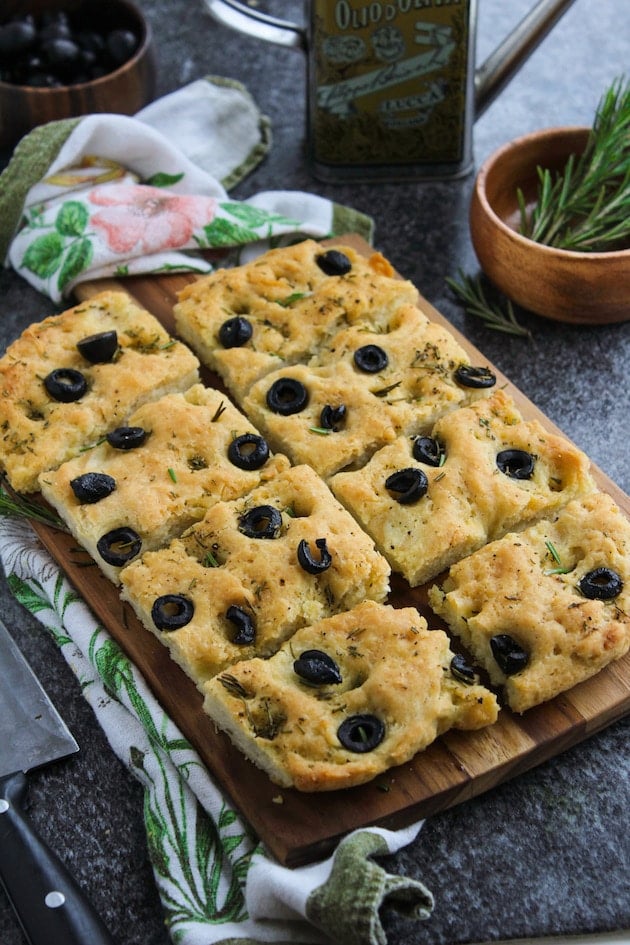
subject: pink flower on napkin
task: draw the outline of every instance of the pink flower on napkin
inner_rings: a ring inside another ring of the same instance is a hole
[[[211,222],[216,213],[217,203],[212,197],[177,195],[152,186],[125,184],[111,184],[95,188],[89,194],[89,201],[104,208],[91,216],[92,225],[103,230],[110,249],[118,254],[127,254],[135,250],[147,255],[163,250],[179,248],[188,244],[195,229]]]

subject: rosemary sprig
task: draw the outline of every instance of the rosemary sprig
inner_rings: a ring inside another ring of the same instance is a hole
[[[532,339],[531,332],[520,324],[516,318],[512,301],[506,298],[503,307],[496,302],[490,301],[483,287],[480,276],[473,277],[465,275],[460,269],[458,279],[446,278],[446,283],[454,293],[463,303],[468,313],[481,319],[487,327],[513,335]]]
[[[67,531],[67,527],[52,509],[47,508],[29,500],[22,496],[12,496],[0,487],[0,514],[16,518],[28,519],[48,525],[62,531]]]
[[[580,155],[570,155],[562,171],[553,173],[548,169],[537,167],[538,186],[534,208],[528,208],[523,192],[519,189],[517,193],[520,213],[520,233],[530,239],[553,247],[583,252],[603,252],[630,246],[630,83],[619,77],[601,98],[584,152]]]

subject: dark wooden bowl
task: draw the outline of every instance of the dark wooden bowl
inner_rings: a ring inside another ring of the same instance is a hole
[[[537,166],[557,170],[562,169],[571,153],[581,154],[586,144],[589,128],[568,127],[548,129],[521,137],[500,148],[483,163],[476,180],[470,210],[470,222],[472,242],[482,269],[492,282],[513,301],[542,316],[555,320],[579,324],[604,324],[630,320],[630,249],[599,253],[565,251],[533,242],[518,233],[519,217],[517,188],[521,188],[528,204],[535,200],[537,189]]]
[[[98,25],[105,29],[126,28],[133,30],[141,39],[134,55],[120,67],[104,76],[85,83],[46,89],[0,82],[0,150],[9,150],[32,128],[50,121],[93,113],[109,112],[132,115],[150,101],[155,93],[155,58],[150,25],[137,7],[128,0],[29,0],[28,4],[20,0],[2,0],[1,22],[7,22],[13,15],[63,10],[82,16],[85,9],[86,24],[93,28]]]

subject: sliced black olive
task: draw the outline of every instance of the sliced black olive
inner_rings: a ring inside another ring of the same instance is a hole
[[[227,451],[228,459],[238,468],[245,470],[256,470],[261,468],[267,461],[269,457],[269,448],[265,439],[261,436],[252,433],[248,433],[236,437],[230,444]]]
[[[239,347],[244,345],[252,338],[253,330],[251,323],[243,316],[234,316],[223,323],[219,330],[219,339],[224,348],[228,348]]]
[[[148,433],[144,428],[135,426],[133,427],[118,427],[106,435],[107,442],[114,448],[120,450],[130,450],[141,446],[146,440]]]
[[[323,573],[332,565],[332,557],[327,548],[326,538],[320,538],[315,540],[315,544],[320,552],[320,556],[319,561],[312,556],[308,542],[304,538],[298,543],[297,555],[300,566],[308,573],[313,574]]]
[[[492,653],[500,669],[507,675],[513,675],[523,670],[528,664],[529,660],[529,656],[525,650],[508,634],[498,634],[491,638],[490,645]]]
[[[118,338],[116,330],[110,330],[88,336],[77,343],[77,348],[82,356],[91,363],[105,363],[111,361],[117,351],[118,345]]]
[[[123,566],[140,552],[142,544],[140,536],[132,529],[128,527],[120,527],[107,533],[100,538],[97,544],[97,550],[105,562],[113,566]]]
[[[496,459],[497,466],[502,473],[512,478],[523,480],[531,478],[535,465],[535,459],[533,455],[526,451],[519,449],[507,449],[498,453]]]
[[[308,392],[305,386],[299,380],[288,377],[283,377],[274,382],[267,393],[266,399],[269,409],[276,413],[286,416],[301,412],[308,403]]]
[[[98,472],[88,472],[77,477],[70,481],[70,485],[76,497],[81,503],[88,504],[92,504],[97,502],[111,494],[116,489],[116,482],[114,478],[106,474]]]
[[[599,567],[585,574],[578,583],[578,587],[581,593],[586,597],[590,599],[603,600],[610,600],[616,597],[622,592],[624,584],[619,574],[615,571],[606,567]]]
[[[246,537],[261,539],[276,539],[282,525],[282,516],[278,509],[269,505],[261,505],[253,508],[244,513],[240,518],[239,523],[239,529]]]
[[[380,346],[372,344],[368,344],[357,349],[354,354],[354,362],[357,368],[366,373],[377,373],[383,370],[388,364],[389,359],[387,354]]]
[[[488,367],[478,367],[470,365],[462,364],[456,370],[454,374],[456,380],[463,386],[474,388],[488,388],[494,386],[496,382],[496,376]]]
[[[327,404],[322,409],[320,416],[320,426],[324,429],[329,429],[337,432],[339,426],[343,424],[346,418],[347,409],[343,403],[335,407]]]
[[[330,250],[317,256],[315,261],[319,267],[326,275],[333,276],[339,276],[344,275],[351,271],[352,264],[349,258],[343,253],[337,250]]]
[[[385,727],[382,721],[374,715],[368,714],[361,714],[344,719],[338,729],[337,733],[340,743],[347,749],[356,753],[366,753],[377,747],[382,741],[385,735]]]
[[[420,469],[416,467],[410,467],[398,471],[392,474],[386,479],[385,484],[386,489],[395,494],[396,501],[402,504],[411,504],[417,501],[425,495],[428,489],[428,480],[426,474]]]
[[[452,659],[450,665],[450,671],[454,678],[467,685],[472,685],[478,680],[474,670],[462,655],[456,654]]]
[[[180,594],[167,594],[157,598],[152,607],[152,618],[155,625],[159,630],[172,631],[179,629],[190,622],[194,614],[194,605],[191,600]]]
[[[342,675],[336,662],[326,653],[320,650],[312,649],[303,652],[298,659],[294,661],[293,666],[295,673],[306,682],[312,685],[319,685],[338,684],[342,682]]]
[[[87,382],[85,377],[80,371],[70,368],[59,368],[52,371],[48,374],[44,380],[44,384],[48,393],[56,400],[60,402],[67,403],[73,402],[79,400],[87,391]]]
[[[232,638],[232,642],[237,645],[248,645],[254,642],[256,631],[255,625],[252,616],[243,609],[235,605],[230,605],[226,612],[226,618],[236,627],[236,633]]]
[[[427,465],[434,467],[439,467],[441,463],[444,452],[441,446],[435,438],[424,436],[414,438],[412,451],[414,459]]]

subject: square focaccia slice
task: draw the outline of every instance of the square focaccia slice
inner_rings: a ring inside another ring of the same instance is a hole
[[[45,470],[55,468],[120,424],[128,414],[143,403],[175,390],[183,390],[198,381],[199,361],[186,346],[172,339],[158,321],[123,292],[104,292],[60,314],[32,325],[9,347],[0,361],[0,462],[12,487],[19,492],[36,491],[38,475]]]
[[[289,467],[289,459],[271,454],[265,440],[221,392],[196,384],[184,393],[170,394],[141,407],[130,416],[127,425],[111,431],[103,442],[38,479],[43,496],[58,512],[76,538],[111,580],[117,583],[120,570],[143,551],[162,547],[205,514],[214,502],[232,500]]]
[[[433,578],[456,561],[494,539],[552,512],[576,497],[594,490],[587,457],[571,442],[544,429],[537,421],[524,421],[510,397],[499,390],[491,397],[449,414],[437,421],[430,436],[406,436],[379,450],[362,470],[338,474],[329,481],[334,494],[373,538],[394,569],[414,587]]]
[[[238,500],[216,503],[199,523],[195,524],[165,550],[150,552],[121,571],[122,596],[132,604],[141,621],[167,645],[172,656],[198,685],[235,661],[272,653],[298,628],[353,606],[365,599],[384,600],[389,590],[389,567],[369,538],[337,502],[320,478],[308,467],[292,467]]]
[[[265,771],[276,784],[309,792],[335,790],[365,783],[391,767],[408,761],[449,728],[478,729],[496,721],[498,710],[496,697],[469,673],[464,683],[462,674],[452,669],[453,657],[447,636],[442,630],[430,630],[415,608],[398,608],[367,601],[353,609],[299,630],[272,658],[242,661],[204,685],[204,710],[250,760]]]
[[[411,283],[398,279],[389,263],[377,252],[365,258],[347,245],[328,250],[310,239],[291,246],[274,249],[241,266],[230,269],[221,269],[183,289],[174,310],[178,334],[196,351],[203,363],[219,374],[238,401],[257,378],[286,364],[302,362],[329,333],[343,325],[368,317],[376,325],[401,304],[414,302],[418,292]]]
[[[630,646],[630,523],[609,495],[595,493],[570,503],[555,516],[492,543],[452,567],[443,585],[430,589],[430,603],[475,658],[486,669],[494,685],[503,686],[506,702],[518,714],[575,686],[625,654]]]

